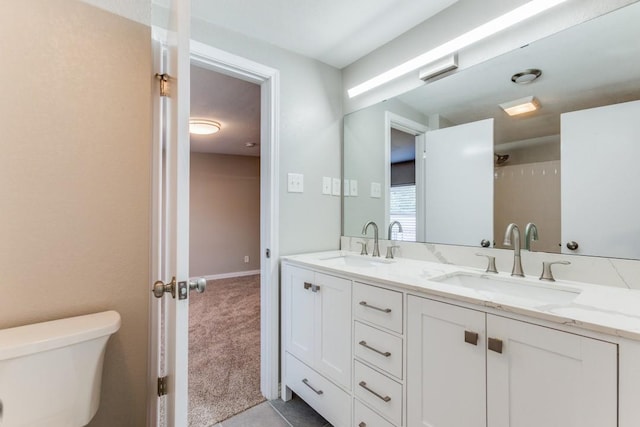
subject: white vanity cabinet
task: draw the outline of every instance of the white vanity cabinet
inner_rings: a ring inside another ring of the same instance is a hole
[[[351,399],[350,394],[352,373],[351,287],[351,281],[346,279],[317,272],[284,263],[282,271],[283,297],[283,337],[284,341],[283,368],[284,375],[283,384],[295,392],[337,427],[347,426],[351,419]]]
[[[617,345],[603,341],[428,299],[409,295],[408,299],[407,318],[407,402],[408,426],[453,427],[457,426],[518,427],[556,426],[561,427],[614,427],[618,425]]]

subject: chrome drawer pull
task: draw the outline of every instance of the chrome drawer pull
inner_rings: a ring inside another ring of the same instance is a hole
[[[313,285],[312,284],[308,282],[304,282],[304,289],[306,290],[310,289]]]
[[[383,396],[374,391],[367,386],[366,382],[362,381],[360,382],[359,383],[359,387],[360,386],[366,390],[371,393],[385,402],[389,402],[391,399],[391,397],[387,396]]]
[[[360,341],[359,344],[360,345],[381,355],[386,357],[390,357],[392,353],[388,352],[384,352],[370,346],[365,342],[367,341]]]
[[[304,378],[302,381],[303,383],[318,395],[322,395],[323,393],[323,391],[321,390],[317,390],[312,386],[309,384],[308,379]]]
[[[488,338],[488,349],[497,353],[502,354],[503,350],[503,341],[499,339],[493,338]]]
[[[360,303],[359,304],[365,307],[380,311],[386,313],[390,313],[392,310],[389,308],[384,309],[374,306],[367,304],[367,302],[365,301],[360,301]]]

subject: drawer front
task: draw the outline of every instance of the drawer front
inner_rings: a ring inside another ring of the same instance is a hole
[[[354,369],[355,373],[355,382],[354,387],[356,397],[375,409],[384,417],[396,425],[401,425],[402,419],[402,385],[384,375],[379,373],[357,361],[355,361]]]
[[[356,399],[354,399],[354,427],[394,427],[394,425],[390,423],[365,405]]]
[[[345,427],[351,424],[351,400],[350,396],[338,387],[288,353],[286,353],[286,385],[290,388],[300,397],[326,419],[335,427]]]
[[[372,323],[398,333],[402,333],[403,319],[403,297],[401,292],[394,291],[360,283],[354,283],[353,293],[354,313],[355,317]]]
[[[356,321],[355,324],[354,345],[356,358],[357,357],[385,371],[397,378],[402,379],[402,368],[403,352],[402,339],[398,337]]]

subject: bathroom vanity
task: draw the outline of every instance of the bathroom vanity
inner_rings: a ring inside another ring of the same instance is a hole
[[[288,400],[292,390],[336,427],[409,426],[521,427],[536,426],[581,427],[634,427],[640,425],[640,305],[640,292],[567,281],[543,282],[531,277],[513,278],[506,273],[490,274],[481,269],[406,259],[389,260],[339,251],[284,257],[282,267],[282,397]]]

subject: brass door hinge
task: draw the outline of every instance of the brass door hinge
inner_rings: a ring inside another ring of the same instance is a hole
[[[169,377],[166,376],[162,377],[158,377],[157,388],[157,392],[159,397],[166,395],[168,392],[167,387],[168,389],[168,378]]]
[[[155,75],[156,79],[158,79],[160,83],[160,96],[163,97],[169,97],[170,95],[170,91],[169,93],[170,87],[169,82],[171,78],[168,74],[164,73],[162,74],[156,73]]]

